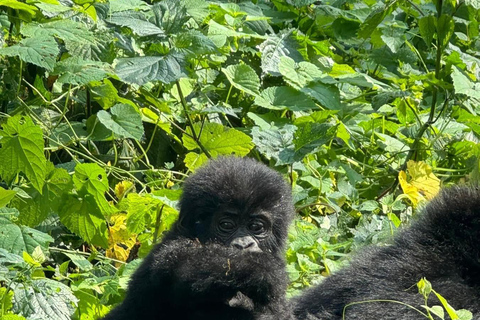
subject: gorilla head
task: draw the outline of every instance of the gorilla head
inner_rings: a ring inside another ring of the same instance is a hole
[[[280,175],[266,166],[249,158],[239,158],[229,157],[210,161],[208,165],[201,168],[193,175],[185,181],[183,194],[180,204],[180,217],[174,228],[174,233],[189,238],[197,238],[201,243],[214,242],[248,251],[263,251],[281,255],[283,251],[288,227],[294,213],[290,188]]]

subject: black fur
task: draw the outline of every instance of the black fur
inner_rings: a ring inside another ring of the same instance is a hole
[[[294,300],[296,318],[301,319],[315,319],[330,320],[341,319],[344,306],[353,302],[379,299],[400,301],[425,312],[421,306],[424,302],[415,285],[423,276],[432,283],[432,288],[445,297],[454,309],[468,309],[474,314],[473,319],[480,320],[480,193],[478,189],[457,187],[443,191],[426,207],[419,220],[408,229],[399,233],[390,247],[372,247],[358,254],[349,267],[345,268]],[[359,304],[346,308],[346,319],[367,320],[381,319],[386,320],[418,320],[426,318],[409,307],[389,302],[376,302]],[[432,293],[428,305],[441,305]]]
[[[286,319],[292,315],[285,298],[285,289],[287,282],[283,255],[287,230],[294,213],[290,188],[279,174],[262,164],[247,158],[243,159],[230,157],[211,161],[185,181],[180,207],[180,218],[161,243],[152,250],[132,277],[125,300],[107,316],[104,320],[201,319]],[[269,232],[258,241],[258,251],[239,250],[228,245],[225,240],[221,240],[213,227],[215,214],[225,208],[234,209],[241,219],[247,219],[253,214],[261,213],[267,216]]]

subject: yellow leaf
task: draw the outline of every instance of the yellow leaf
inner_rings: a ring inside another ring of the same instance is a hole
[[[126,261],[129,256],[131,248],[136,244],[136,235],[129,232],[126,225],[126,214],[119,214],[113,215],[110,219],[110,223],[114,224],[109,228],[109,246],[106,252],[107,257],[113,258],[122,261]]]
[[[426,200],[430,200],[440,191],[440,180],[434,175],[431,167],[422,161],[418,162],[411,160],[407,163],[407,172],[400,171],[399,176],[399,182],[405,195],[410,199],[414,207],[418,205],[418,203]]]
[[[118,199],[121,200],[129,191],[133,190],[133,188],[134,184],[132,182],[128,181],[122,181],[115,186],[115,194]]]

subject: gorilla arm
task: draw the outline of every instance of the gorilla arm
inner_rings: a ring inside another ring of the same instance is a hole
[[[174,240],[167,240],[157,246],[147,257],[132,277],[126,297],[123,303],[110,313],[104,320],[143,319],[162,319],[163,314],[165,319],[170,319],[169,314],[177,314],[176,319],[189,319],[188,315],[182,318],[181,314],[187,314],[190,309],[200,319],[213,311],[216,319],[221,319],[223,314],[226,318],[233,314],[245,318],[254,318],[249,316],[257,313],[268,314],[275,311],[278,306],[285,305],[285,297],[286,278],[284,262],[273,255],[263,252],[249,252],[215,244],[201,244],[197,241],[182,238]]]

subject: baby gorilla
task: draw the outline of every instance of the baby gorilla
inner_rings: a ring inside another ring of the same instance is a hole
[[[285,288],[287,284],[287,277],[285,272],[284,249],[287,230],[294,213],[290,187],[278,173],[251,159],[230,157],[211,161],[185,181],[183,194],[180,203],[179,219],[160,244],[152,250],[132,277],[125,300],[103,319],[105,320],[162,319],[229,319],[288,319],[292,315],[285,300]]]
[[[480,193],[478,189],[461,188],[457,187],[445,190],[426,207],[419,220],[414,223],[411,228],[399,233],[390,247],[372,247],[358,254],[349,266],[328,278],[318,286],[306,291],[303,295],[295,299],[295,313],[298,319],[314,319],[329,320],[342,319],[342,313],[346,305],[354,302],[373,300],[391,300],[404,303],[384,302],[366,302],[346,307],[345,319],[366,320],[380,319],[385,320],[420,320],[428,318],[418,311],[425,313],[423,297],[418,293],[415,283],[424,277],[431,282],[434,290],[444,296],[454,309],[469,309],[473,314],[473,319],[480,320]],[[429,300],[429,306],[441,304],[432,294]],[[416,310],[405,305],[414,306]]]

